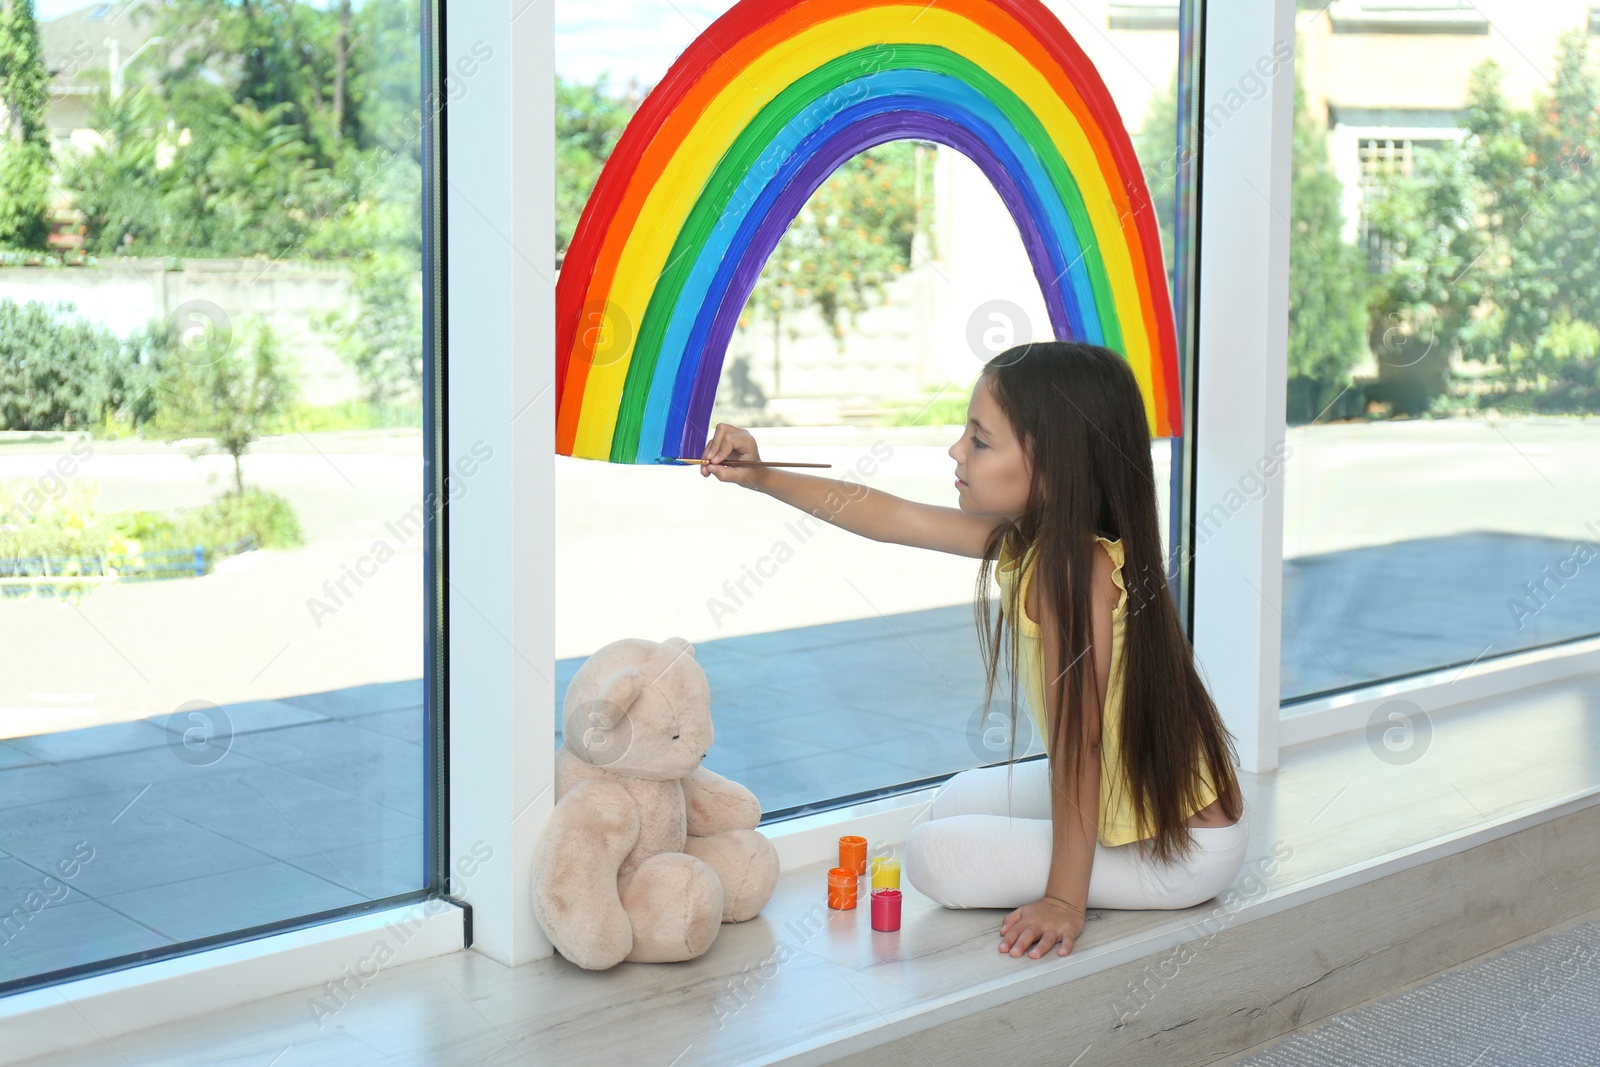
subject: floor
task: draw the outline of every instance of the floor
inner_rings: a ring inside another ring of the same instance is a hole
[[[282,1067],[313,1064],[470,1065],[628,1063],[669,1067],[739,1063],[787,1055],[842,1033],[892,1025],[925,1062],[942,1064],[937,1048],[921,1048],[911,1018],[921,1011],[959,1012],[975,991],[1063,981],[1079,953],[1099,952],[1176,918],[1226,924],[1245,902],[1333,877],[1393,851],[1489,825],[1595,791],[1600,777],[1600,675],[1552,685],[1533,697],[1494,698],[1436,717],[1428,751],[1403,766],[1385,760],[1358,734],[1290,747],[1275,774],[1242,776],[1252,820],[1252,845],[1233,894],[1183,912],[1095,911],[1072,957],[1015,960],[995,952],[999,910],[954,911],[937,906],[903,882],[907,904],[899,932],[872,932],[865,910],[833,911],[824,906],[824,865],[787,871],[760,916],[725,928],[700,959],[669,965],[622,964],[607,972],[586,972],[557,956],[509,969],[470,950],[393,969],[318,1017],[314,988],[264,1000],[188,1022],[158,1027],[37,1063],[65,1067],[113,1063],[129,1067],[259,1063]],[[1264,1006],[1283,991],[1258,990]]]
[[[1234,1067],[1326,1067],[1331,1064],[1405,1063],[1410,1067],[1458,1067],[1464,1063],[1502,1067],[1550,1067],[1557,1064],[1587,1067],[1595,1062],[1600,1045],[1600,965],[1600,922],[1586,921],[1475,962],[1396,994],[1333,1016],[1254,1055],[1235,1061]]]

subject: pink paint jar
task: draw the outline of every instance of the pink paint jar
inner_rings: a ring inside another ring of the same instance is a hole
[[[902,893],[896,889],[876,889],[871,892],[872,929],[877,931],[892,932],[900,929],[902,908]]]

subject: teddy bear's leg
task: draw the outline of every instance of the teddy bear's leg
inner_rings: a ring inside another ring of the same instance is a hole
[[[688,837],[683,851],[702,860],[717,874],[723,889],[722,922],[741,922],[754,917],[769,900],[775,887],[779,872],[779,863],[775,848],[766,836],[754,829],[733,829],[705,837]]]
[[[625,957],[632,945],[632,927],[617,890],[617,871],[638,840],[640,824],[635,800],[621,785],[596,779],[577,783],[561,797],[537,847],[534,860],[533,898],[537,920],[561,956],[586,969],[601,970],[613,967]]]
[[[618,882],[619,895],[632,926],[632,949],[624,959],[634,962],[674,962],[697,958],[708,949],[718,933],[723,906],[722,887],[717,875],[697,858],[681,853],[662,853],[648,858]]]

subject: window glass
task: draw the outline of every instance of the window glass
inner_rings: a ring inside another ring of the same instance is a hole
[[[9,62],[0,197],[0,649],[0,991],[175,951],[423,889],[425,526],[423,402],[421,8],[392,0],[333,3],[102,5],[46,0],[7,5],[0,45]]]
[[[871,541],[758,493],[667,465],[614,463],[557,455],[557,590],[557,700],[587,656],[622,637],[690,640],[711,684],[715,739],[704,765],[752,788],[769,817],[821,807],[1004,760],[1011,749],[1009,679],[1003,674],[987,708],[973,605],[979,560]],[[955,507],[954,463],[946,453],[962,432],[971,390],[983,360],[1013,344],[1050,337],[1050,319],[1016,223],[973,157],[936,140],[900,139],[871,147],[844,161],[805,202],[758,276],[730,338],[708,425],[725,422],[751,430],[765,459],[830,463],[830,469],[801,472],[858,482],[908,499]],[[557,3],[558,259],[564,257],[596,181],[628,120],[676,59],[731,4],[616,2],[602,6],[561,0]],[[1131,136],[1157,206],[1169,268],[1175,264],[1178,4],[1101,2],[1046,4],[1096,66]],[[1153,447],[1163,515],[1168,507],[1170,441]],[[1016,754],[1040,753],[1025,707],[1017,707]]]
[[[1600,136],[1600,71],[1589,3],[1555,2],[1534,5],[1346,3],[1300,5],[1293,173],[1284,560],[1282,697],[1289,701],[1574,640],[1600,631],[1600,582],[1592,574],[1600,536],[1600,477],[1592,460],[1600,443],[1600,248],[1595,239],[1600,180],[1593,153]]]

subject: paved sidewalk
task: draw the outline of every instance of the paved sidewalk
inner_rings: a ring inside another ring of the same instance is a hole
[[[231,726],[162,717],[0,741],[0,981],[228,932],[407,891],[422,884],[422,689],[418,681],[362,687],[226,708]]]
[[[1490,531],[1474,531],[1285,560],[1281,692],[1283,700],[1341,689],[1429,669],[1459,665],[1600,633],[1600,544],[1588,539],[1531,536]],[[1585,545],[1590,561],[1584,564],[1574,545]]]

